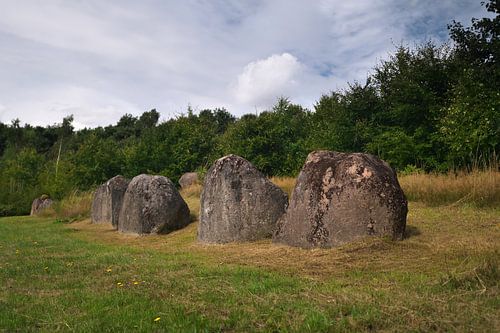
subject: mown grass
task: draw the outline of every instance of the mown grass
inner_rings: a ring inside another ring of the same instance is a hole
[[[219,245],[201,245],[196,242],[197,221],[183,229],[164,236],[136,237],[115,232],[109,226],[93,225],[87,220],[64,224],[52,218],[13,217],[0,219],[0,331],[73,331],[84,332],[107,331],[241,331],[341,332],[362,331],[436,331],[440,332],[459,331],[494,332],[500,329],[499,267],[500,263],[500,208],[489,206],[479,208],[469,205],[449,205],[436,207],[411,200],[408,221],[408,235],[404,241],[394,242],[384,239],[368,239],[339,248],[306,250],[271,244],[269,240],[250,243]],[[181,191],[197,220],[200,186]]]

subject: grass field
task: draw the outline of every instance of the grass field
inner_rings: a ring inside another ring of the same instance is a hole
[[[369,239],[339,248],[306,250],[274,245],[269,240],[252,243],[207,246],[196,243],[196,221],[184,229],[165,236],[137,237],[118,233],[105,226],[91,225],[88,219],[66,224],[52,217],[39,218],[17,217],[0,218],[0,331],[12,332],[41,331],[51,332],[58,331],[92,332],[103,331],[185,331],[189,332],[238,331],[289,331],[296,332],[389,331],[449,332],[454,331],[493,332],[500,330],[500,207],[489,199],[487,204],[462,204],[468,200],[459,195],[439,204],[412,197],[408,219],[408,236],[404,241],[394,242],[383,239]],[[195,217],[199,207],[199,186],[182,192]],[[280,179],[280,185],[289,189],[293,180]]]

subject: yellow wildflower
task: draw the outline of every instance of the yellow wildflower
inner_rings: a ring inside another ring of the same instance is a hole
[[[161,317],[156,317],[154,320],[154,322],[156,322],[160,321]]]

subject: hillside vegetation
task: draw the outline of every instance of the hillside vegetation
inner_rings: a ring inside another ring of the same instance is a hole
[[[394,242],[386,239],[367,239],[338,248],[306,250],[273,244],[269,240],[221,245],[201,245],[196,241],[197,221],[201,186],[197,185],[181,191],[191,210],[195,221],[184,229],[162,236],[132,236],[113,231],[110,226],[92,224],[86,219],[67,224],[68,219],[16,217],[0,218],[0,331],[156,331],[314,332],[375,331],[399,332],[403,331],[438,332],[460,331],[493,332],[500,328],[500,247],[499,172],[487,174],[435,176],[413,175],[400,177],[410,199],[406,240]],[[481,196],[462,194],[463,185],[477,180],[477,186],[495,190]],[[293,177],[273,180],[289,193],[294,183]],[[484,202],[470,201],[485,198]],[[79,203],[75,195],[72,203]]]
[[[469,28],[455,21],[449,25],[450,42],[439,46],[431,42],[410,47],[401,45],[386,59],[378,64],[364,82],[350,83],[347,88],[319,96],[312,111],[285,98],[279,99],[273,107],[259,114],[247,114],[237,119],[223,108],[196,112],[188,107],[186,114],[159,123],[160,114],[154,109],[137,117],[126,113],[115,125],[74,131],[72,115],[64,118],[60,124],[44,127],[22,126],[18,118],[10,124],[0,124],[0,215],[27,214],[33,199],[45,193],[58,200],[90,190],[119,173],[130,178],[142,173],[162,174],[176,181],[183,172],[194,171],[205,172],[215,159],[232,152],[247,159],[268,176],[295,177],[309,152],[318,149],[352,152],[368,152],[380,156],[400,172],[408,173],[414,171],[440,173],[459,170],[484,169],[498,164],[500,129],[500,100],[499,39],[500,23],[498,1],[492,0],[486,3],[487,17],[473,21]]]

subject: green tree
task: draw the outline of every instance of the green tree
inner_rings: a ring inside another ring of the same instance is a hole
[[[461,23],[453,22],[449,27],[451,37],[455,44],[453,59],[455,66],[461,69],[458,73],[458,81],[452,91],[451,104],[443,109],[445,115],[441,123],[441,132],[448,147],[448,155],[450,162],[457,166],[469,166],[481,160],[488,160],[494,156],[499,149],[500,127],[500,94],[498,88],[500,84],[500,5],[499,1],[491,0],[485,4],[486,10],[495,16],[493,18],[487,17],[480,19],[472,19],[471,27],[463,27]]]
[[[24,148],[17,152],[13,146],[4,155],[0,164],[0,187],[2,190],[0,193],[0,215],[23,214],[29,213],[32,200],[40,194],[40,188],[38,178],[44,162],[44,158],[38,154],[33,148]]]
[[[94,134],[88,137],[79,148],[77,152],[72,157],[72,163],[74,166],[74,180],[80,189],[87,189],[94,185],[102,183],[122,172],[123,159],[123,152],[119,144],[114,139],[101,139]]]
[[[249,114],[242,117],[228,129],[221,139],[221,149],[224,154],[237,154],[249,160],[260,170],[268,175],[291,175],[296,174],[302,165],[307,153],[306,142],[309,125],[310,113],[299,105],[293,104],[285,98],[280,98],[271,111],[263,112],[258,116]]]

